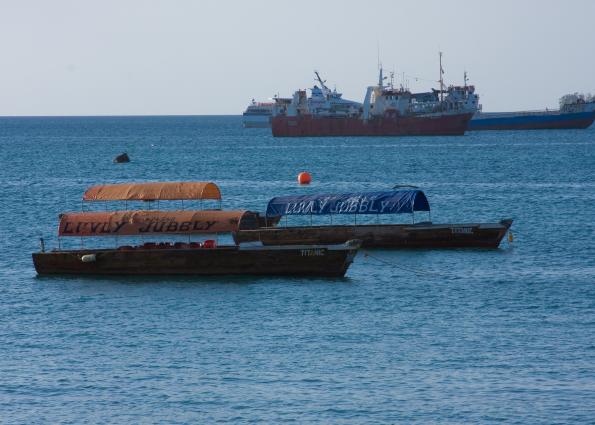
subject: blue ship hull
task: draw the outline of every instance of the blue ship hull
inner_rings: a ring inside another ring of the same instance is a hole
[[[483,130],[519,130],[542,129],[583,129],[589,127],[595,119],[595,112],[583,112],[571,113],[551,112],[545,111],[543,112],[494,113],[480,113],[474,116],[469,123],[468,130],[474,131]]]

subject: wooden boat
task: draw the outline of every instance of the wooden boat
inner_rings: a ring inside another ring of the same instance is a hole
[[[289,246],[236,245],[218,246],[216,238],[201,242],[191,241],[191,237],[198,235],[214,235],[258,228],[258,214],[247,211],[195,210],[127,210],[122,211],[92,211],[61,214],[58,234],[59,238],[68,237],[109,237],[114,238],[116,246],[112,249],[58,249],[46,252],[42,244],[42,250],[32,255],[35,268],[39,275],[54,274],[156,275],[173,274],[211,275],[279,275],[344,276],[355,256],[360,245],[359,240],[338,244],[295,245]],[[210,196],[206,199],[220,199],[220,193],[209,184],[200,189],[200,184],[185,183],[108,185],[89,189],[84,195],[83,200],[147,200],[200,199],[204,196]],[[136,245],[118,245],[118,237],[158,238],[163,237],[188,237],[188,241],[146,242]]]
[[[497,223],[443,224],[420,223],[408,225],[398,224],[358,225],[303,226],[272,228],[262,228],[255,230],[243,230],[236,233],[234,237],[238,243],[259,240],[264,246],[282,244],[286,245],[319,243],[328,244],[340,243],[352,239],[362,240],[362,247],[373,248],[463,248],[467,247],[488,248],[497,248],[512,224],[512,220],[503,220]]]
[[[234,233],[234,238],[237,243],[252,241],[259,241],[264,245],[283,245],[316,243],[321,244],[341,243],[351,239],[362,240],[362,247],[373,248],[464,248],[468,247],[487,248],[497,248],[512,225],[512,219],[506,219],[492,223],[434,224],[430,221],[408,224],[340,224],[319,226],[263,227],[256,229],[241,229]],[[315,215],[350,214],[356,216],[360,214],[385,214],[414,213],[420,211],[430,212],[429,203],[424,193],[419,189],[325,195],[291,196],[274,198],[268,203],[266,217],[276,217],[290,215]]]
[[[304,276],[343,277],[355,257],[360,242],[350,242],[342,245],[275,246],[267,247],[218,246],[210,248],[194,245],[153,244],[134,247],[130,246],[122,246],[116,249],[84,249],[33,253],[33,260],[37,273],[41,275],[58,274],[132,275],[278,275]]]

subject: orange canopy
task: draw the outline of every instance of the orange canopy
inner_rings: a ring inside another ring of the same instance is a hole
[[[193,199],[197,200],[208,199],[221,200],[221,194],[217,185],[211,182],[151,182],[147,183],[129,183],[91,186],[84,194],[82,199],[86,201],[130,200],[141,200],[145,201],[162,200],[189,200]]]
[[[239,229],[256,228],[257,224],[256,214],[247,211],[190,210],[186,211],[130,211],[65,213],[60,216],[59,236],[129,236],[134,235],[179,234],[230,233]]]

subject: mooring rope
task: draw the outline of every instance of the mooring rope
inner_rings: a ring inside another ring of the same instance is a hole
[[[419,274],[430,276],[450,277],[444,274],[430,271],[423,270],[411,267],[407,267],[396,264],[393,262],[388,261],[374,255],[373,255],[368,251],[362,250],[365,258],[369,257],[378,261],[386,265],[402,270],[414,273]]]
[[[429,276],[436,276],[446,278],[452,278],[455,276],[442,273],[432,271],[428,271],[412,267],[407,267],[399,265],[395,263],[373,255],[367,250],[360,250],[363,254],[365,258],[371,258],[385,265],[390,266],[395,268],[413,273],[418,274]],[[512,234],[512,231],[508,230],[506,235],[507,247],[503,249],[507,250],[512,249],[514,245],[513,242],[514,238]],[[515,233],[519,233],[515,231]]]

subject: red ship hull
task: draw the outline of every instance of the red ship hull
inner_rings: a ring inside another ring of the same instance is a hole
[[[357,117],[317,117],[310,115],[290,116],[277,116],[272,118],[272,133],[274,137],[360,136],[424,136],[447,135],[463,135],[473,114],[469,113],[449,114],[430,116],[393,116],[374,117],[366,121]]]

